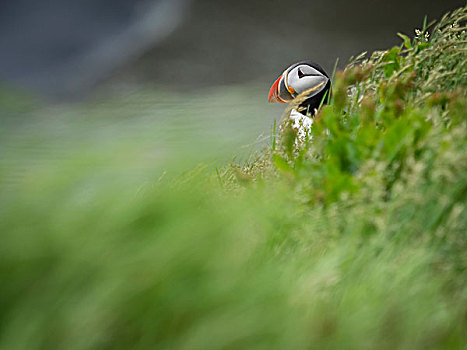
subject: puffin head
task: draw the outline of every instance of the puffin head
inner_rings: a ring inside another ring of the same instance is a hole
[[[271,87],[269,94],[269,102],[287,103],[291,101],[301,94],[306,93],[308,98],[299,106],[307,108],[311,106],[311,112],[318,108],[324,98],[324,103],[327,102],[330,92],[331,85],[329,77],[322,67],[315,63],[310,61],[302,61],[292,65],[283,72],[276,80]]]

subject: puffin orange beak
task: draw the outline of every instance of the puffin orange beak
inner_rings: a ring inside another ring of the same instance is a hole
[[[268,97],[269,102],[273,103],[276,102],[283,103],[287,103],[279,97],[279,84],[282,77],[282,74],[273,84],[270,89],[269,94],[269,99]]]

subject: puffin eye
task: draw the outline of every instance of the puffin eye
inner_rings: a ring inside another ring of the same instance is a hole
[[[301,78],[306,75],[301,71],[300,67],[298,70],[298,77]]]

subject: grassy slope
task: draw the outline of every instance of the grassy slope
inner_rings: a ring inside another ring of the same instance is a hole
[[[217,178],[199,167],[175,180],[161,180],[136,192],[115,178],[111,181],[96,179],[91,170],[78,163],[50,173],[32,174],[14,191],[2,191],[0,222],[2,241],[0,248],[0,349],[12,349],[410,349],[462,349],[467,342],[467,309],[466,190],[467,186],[466,121],[466,61],[465,8],[441,20],[427,41],[424,29],[414,40],[405,39],[405,47],[373,54],[370,59],[352,63],[346,71],[336,75],[333,104],[322,109],[311,132],[312,140],[296,146],[293,132],[286,124],[276,143],[257,160],[242,167],[232,167],[220,172]]]

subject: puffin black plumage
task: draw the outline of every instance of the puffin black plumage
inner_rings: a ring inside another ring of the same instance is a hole
[[[320,65],[311,61],[302,61],[289,66],[276,80],[271,87],[269,94],[269,102],[274,102],[287,103],[291,101],[301,94],[306,93],[308,97],[298,106],[298,111],[304,114],[310,115],[314,115],[319,106],[328,102],[331,91],[331,81],[328,75]]]

